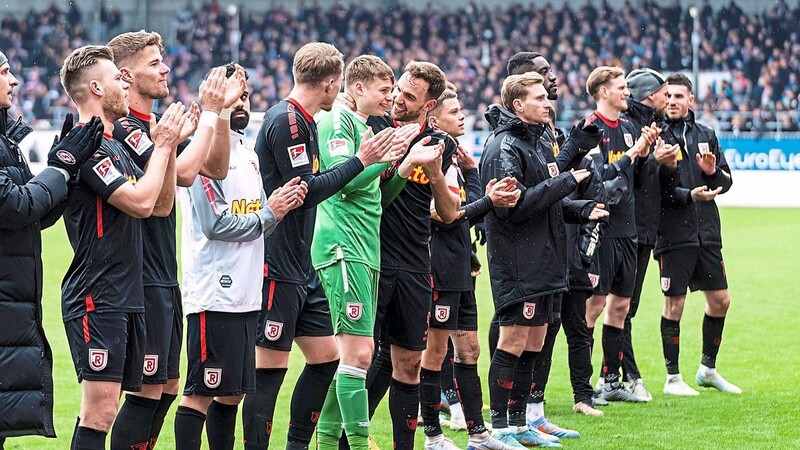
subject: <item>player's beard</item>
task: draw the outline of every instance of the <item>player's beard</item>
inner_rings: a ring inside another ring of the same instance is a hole
[[[232,113],[230,125],[231,129],[241,131],[245,130],[249,123],[250,116],[248,112],[242,109],[240,110],[236,110]]]
[[[111,121],[115,121],[129,114],[129,107],[127,99],[124,96],[123,91],[109,90],[109,94],[104,97],[103,108],[103,112],[107,120]]]
[[[419,118],[421,114],[421,110],[412,111],[407,109],[400,113],[396,113],[396,109],[393,113],[393,119],[399,122],[409,123],[415,121]]]
[[[168,85],[163,85],[157,82],[153,85],[149,86],[144,86],[144,89],[142,91],[142,95],[146,98],[157,100],[166,98],[169,94],[169,89]]]

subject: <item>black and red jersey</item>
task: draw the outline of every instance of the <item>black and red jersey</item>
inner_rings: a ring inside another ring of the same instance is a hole
[[[271,235],[265,238],[265,259],[264,276],[272,280],[300,283],[307,282],[314,269],[311,264],[310,251],[313,235],[317,205],[340,190],[365,168],[360,160],[354,157],[326,172],[320,173],[319,141],[317,127],[312,116],[295,100],[288,98],[271,107],[266,113],[256,140],[255,150],[258,156],[264,190],[268,196],[291,179],[299,177],[308,184],[308,191],[302,206],[288,212]]]
[[[70,189],[64,219],[68,238],[75,254],[62,283],[62,315],[65,322],[82,316],[91,311],[144,313],[144,298],[142,280],[142,234],[141,219],[134,218],[108,203],[108,198],[125,183],[135,183],[144,174],[130,158],[120,143],[106,135],[98,151],[82,165],[77,184]]]
[[[637,234],[635,218],[634,191],[634,167],[631,163],[631,159],[625,154],[640,136],[640,132],[630,120],[623,116],[619,116],[615,122],[604,117],[597,112],[593,112],[586,120],[586,124],[595,123],[603,132],[603,137],[599,146],[602,157],[602,166],[597,167],[606,186],[610,201],[607,207],[610,214],[604,237],[614,238],[631,237],[635,238]]]
[[[170,214],[165,217],[152,216],[143,220],[142,228],[143,238],[143,284],[147,286],[178,287],[177,270],[176,225],[176,210],[174,203]],[[113,134],[115,140],[119,141],[138,167],[143,171],[153,152],[154,145],[150,138],[150,115],[131,110],[129,115],[115,122]],[[178,146],[177,151],[179,155],[191,140],[187,139]],[[154,113],[157,122],[161,119],[161,114]]]
[[[431,273],[431,259],[429,246],[431,234],[431,216],[432,188],[421,167],[416,167],[409,176],[404,187],[393,201],[384,207],[381,222],[381,268],[400,270],[417,273]],[[442,140],[446,143],[442,159],[442,171],[446,172],[452,163],[452,158],[458,150],[452,139],[430,127],[426,124],[418,136],[414,138],[410,146],[414,145],[426,136],[432,136],[430,146]],[[376,133],[395,124],[389,117],[370,117],[367,122]]]

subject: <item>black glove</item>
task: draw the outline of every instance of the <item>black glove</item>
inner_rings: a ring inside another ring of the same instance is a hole
[[[480,245],[485,245],[486,243],[486,233],[484,223],[485,222],[481,221],[477,223],[476,223],[474,227],[477,241]]]
[[[470,254],[470,259],[471,271],[474,272],[480,271],[482,266],[477,254],[473,249]]]
[[[581,260],[582,266],[587,269],[590,267],[594,255],[599,245],[603,233],[604,224],[600,222],[593,222],[595,221],[580,225],[578,240],[578,250]]]
[[[585,126],[585,119],[581,119],[581,121],[576,125],[572,127],[569,137],[570,140],[575,140],[580,151],[584,155],[590,150],[597,146],[601,142],[603,135],[603,131],[594,123]],[[579,157],[582,159],[583,156]]]
[[[76,177],[79,169],[84,162],[95,153],[100,146],[102,141],[104,127],[101,120],[97,117],[93,117],[87,124],[74,129],[72,114],[68,114],[63,126],[61,136],[56,138],[48,154],[48,166],[62,169],[68,171],[72,180]]]

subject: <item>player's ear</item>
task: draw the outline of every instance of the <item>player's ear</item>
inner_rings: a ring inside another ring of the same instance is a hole
[[[430,111],[434,109],[437,103],[437,100],[435,99],[430,99],[432,100],[428,100],[424,105],[424,111],[426,112]]]
[[[431,116],[429,117],[428,118],[428,123],[431,128],[438,129],[438,122],[436,118],[437,117]]]
[[[123,81],[128,82],[126,83],[131,83],[133,82],[133,78],[131,73],[129,69],[124,67],[123,67],[119,69],[121,73]]]
[[[89,83],[89,89],[91,93],[98,96],[102,96],[103,95],[102,90],[102,88],[100,84],[97,80],[91,80]]]

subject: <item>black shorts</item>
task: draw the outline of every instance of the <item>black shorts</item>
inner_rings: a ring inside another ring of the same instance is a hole
[[[282,351],[290,351],[295,337],[304,336],[333,336],[333,330],[329,303],[316,272],[313,272],[309,284],[301,284],[264,279],[262,295],[262,307],[259,318],[256,344],[261,347]]]
[[[415,351],[423,351],[427,346],[428,325],[431,307],[432,293],[432,280],[430,274],[409,272],[400,270],[383,269],[380,278],[378,296],[378,305],[376,317],[376,334],[381,340],[405,349]]]
[[[145,286],[145,317],[147,336],[146,347],[144,359],[143,384],[166,384],[167,379],[180,379],[180,363],[183,328],[183,317],[180,287],[173,287]]]
[[[103,381],[120,383],[124,391],[140,391],[142,386],[143,366],[146,338],[144,313],[90,312],[82,317],[65,322],[65,329],[78,381]]]
[[[589,272],[589,278],[593,286],[595,295],[605,295],[612,294],[622,297],[631,297],[634,291],[636,279],[637,257],[637,246],[635,238],[603,238],[602,244],[598,249]]]
[[[433,299],[431,312],[430,327],[439,329],[454,330],[476,331],[478,329],[477,306],[474,291],[441,291],[433,290]]]
[[[215,396],[232,396],[255,393],[255,341],[258,312],[234,313],[204,311],[187,315],[187,346],[188,372],[183,395]]]
[[[688,288],[692,291],[722,290],[728,288],[725,267],[720,248],[695,247],[681,248],[662,253],[659,258],[661,289],[665,296],[685,296]]]
[[[550,295],[525,300],[521,302],[510,305],[504,308],[496,313],[499,325],[502,326],[519,325],[524,326],[543,326],[553,321],[553,303],[554,296]]]

